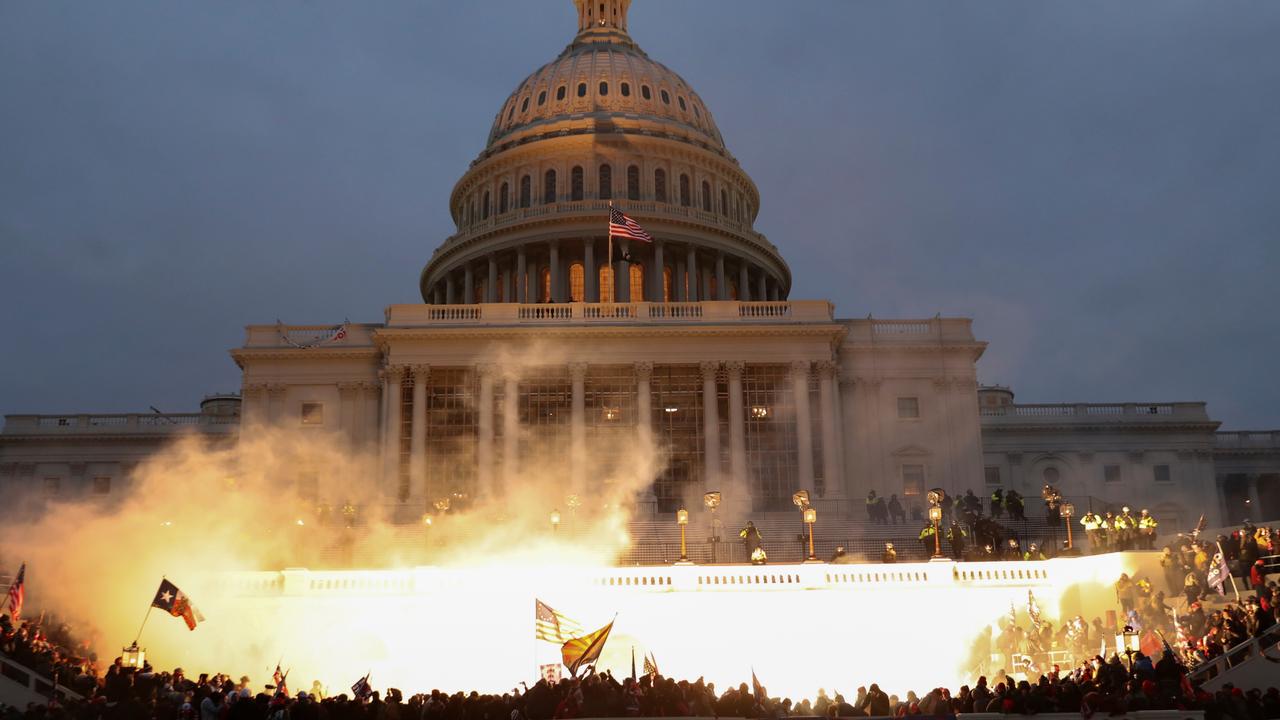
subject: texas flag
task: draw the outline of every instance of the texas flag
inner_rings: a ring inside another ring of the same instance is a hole
[[[190,630],[194,630],[199,622],[204,621],[204,617],[194,606],[186,594],[170,581],[163,579],[151,605],[167,612],[174,617],[181,617],[185,622]]]

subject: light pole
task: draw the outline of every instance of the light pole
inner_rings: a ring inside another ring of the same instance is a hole
[[[718,544],[721,538],[720,527],[720,522],[715,512],[723,500],[720,491],[710,491],[705,493],[703,498],[705,507],[710,511],[711,524],[711,535],[709,539],[712,547],[712,564],[718,563]]]
[[[814,548],[814,524],[816,521],[816,510],[811,506],[804,508],[803,515],[803,521],[808,527],[808,556],[806,562],[818,562]]]
[[[1062,502],[1059,508],[1060,515],[1064,520],[1067,532],[1067,550],[1073,550],[1073,542],[1071,518],[1074,513],[1074,505],[1069,502]]]
[[[137,670],[141,670],[145,661],[145,649],[140,648],[136,640],[128,647],[122,649],[121,658],[123,666],[127,668],[132,668]]]
[[[553,532],[557,532],[561,521],[561,515],[558,509],[554,509],[550,515],[550,521],[552,526]]]
[[[687,555],[686,538],[686,529],[689,518],[688,511],[681,507],[676,514],[676,518],[680,531],[680,557],[677,564],[692,564],[688,559]]]
[[[943,513],[940,506],[935,504],[929,508],[929,520],[934,524],[935,550],[931,559],[940,559],[943,557],[940,550],[940,525]]]

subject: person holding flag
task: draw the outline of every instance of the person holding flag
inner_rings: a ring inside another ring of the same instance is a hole
[[[273,680],[277,693],[287,697],[289,696],[287,681],[288,671],[282,671],[280,662],[278,662],[273,674]]]
[[[356,682],[351,688],[353,695],[357,702],[362,704],[374,693],[369,681],[371,673],[366,673],[366,675]]]
[[[572,677],[576,677],[579,669],[588,665],[593,665],[597,662],[610,634],[614,624],[612,620],[609,624],[598,630],[579,638],[572,639],[564,643],[562,647],[562,658],[564,666],[570,670]]]

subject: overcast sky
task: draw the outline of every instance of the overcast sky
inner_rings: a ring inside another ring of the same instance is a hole
[[[793,298],[831,298],[841,317],[967,315],[990,346],[979,366],[980,381],[1012,385],[1020,402],[1203,401],[1226,428],[1280,428],[1280,289],[1280,2],[1088,1],[635,0],[630,32],[651,55],[683,75],[705,98],[731,150],[759,185],[763,204],[757,227],[779,247],[794,271]],[[571,0],[177,2],[2,0],[0,15],[0,412],[192,411],[204,393],[239,389],[239,372],[228,356],[249,323],[379,321],[387,304],[418,302],[417,275],[434,247],[452,232],[446,206],[449,190],[481,148],[496,110],[522,78],[563,49],[576,27]]]

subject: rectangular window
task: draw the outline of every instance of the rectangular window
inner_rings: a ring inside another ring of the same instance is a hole
[[[1000,468],[997,466],[986,466],[984,469],[985,481],[987,485],[1001,485],[1001,477]]]
[[[901,468],[904,495],[909,496],[918,496],[922,494],[925,483],[925,474],[924,465],[916,464],[903,464]]]
[[[92,492],[97,495],[105,495],[110,493],[111,489],[111,477],[94,477],[92,483]]]
[[[302,403],[301,408],[301,421],[302,425],[311,426],[318,426],[323,425],[323,403]]]
[[[1166,483],[1171,482],[1171,474],[1169,465],[1155,465],[1153,468],[1153,477],[1155,482],[1160,483]]]
[[[917,397],[901,397],[897,398],[898,414],[899,419],[912,419],[920,417],[919,405],[919,401]]]
[[[61,479],[57,477],[45,477],[43,481],[45,494],[51,496],[56,496],[60,494],[61,486]]]
[[[1108,483],[1113,483],[1120,482],[1121,478],[1121,469],[1119,465],[1106,465],[1104,468],[1104,481]]]

